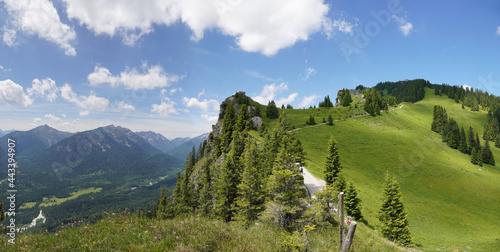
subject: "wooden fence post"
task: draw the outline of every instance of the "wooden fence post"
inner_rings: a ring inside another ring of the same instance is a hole
[[[344,193],[342,192],[340,192],[338,197],[339,197],[339,219],[339,248],[342,249],[343,235],[344,215]]]
[[[355,221],[352,221],[349,228],[348,233],[346,237],[346,240],[342,249],[342,252],[346,252],[349,251],[351,244],[353,240],[353,239],[357,224]]]

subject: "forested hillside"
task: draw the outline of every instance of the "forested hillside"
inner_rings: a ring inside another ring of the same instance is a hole
[[[156,188],[157,204],[149,209],[145,206],[133,215],[125,213],[110,217],[90,226],[84,225],[59,232],[68,242],[57,244],[57,239],[52,233],[47,239],[36,236],[22,237],[24,244],[40,244],[40,249],[56,245],[62,247],[101,248],[105,246],[127,250],[146,250],[161,247],[170,250],[198,250],[247,251],[304,250],[321,251],[336,250],[338,246],[338,216],[331,211],[331,202],[335,205],[339,191],[346,192],[346,212],[359,223],[353,246],[354,251],[389,251],[401,249],[396,244],[425,251],[495,251],[500,246],[498,235],[500,228],[498,198],[500,194],[500,170],[494,164],[495,157],[500,157],[500,149],[492,143],[499,137],[497,105],[499,98],[480,91],[433,84],[423,80],[416,80],[392,83],[381,83],[371,89],[365,89],[358,95],[351,95],[351,102],[345,106],[333,107],[328,95],[318,108],[296,109],[284,107],[279,110],[271,100],[267,107],[257,103],[239,92],[225,100],[221,105],[218,124],[214,125],[207,140],[189,154],[182,172],[177,173],[176,187]],[[318,178],[325,180],[328,186],[312,198],[304,185],[301,170],[303,166]],[[478,166],[472,160],[472,151],[486,153],[486,140],[491,141],[489,162]],[[118,234],[104,240],[100,235],[100,229],[115,233],[117,229],[124,230],[130,239],[124,242]],[[76,236],[82,229],[85,234],[85,243]],[[256,241],[254,245],[246,244],[246,240]],[[341,99],[345,99],[345,92],[339,92]],[[395,220],[388,212],[398,215]]]

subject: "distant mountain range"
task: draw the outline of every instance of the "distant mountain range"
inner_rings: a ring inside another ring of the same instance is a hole
[[[43,151],[57,143],[63,139],[68,137],[72,135],[72,133],[59,131],[46,125],[43,125],[28,131],[14,131],[9,133],[5,135],[0,138],[0,143],[6,143],[8,138],[16,140],[16,156],[19,158],[31,158],[43,152]],[[0,146],[0,148],[5,148],[4,146]]]
[[[198,150],[199,145],[208,138],[208,133],[192,138],[176,138],[172,140],[169,140],[162,135],[151,131],[145,131],[143,132],[136,132],[136,134],[142,137],[152,145],[158,149],[171,156],[180,158],[184,160],[186,159],[188,154],[192,151],[193,147]]]
[[[4,130],[0,129],[0,137],[1,137],[9,133],[15,131],[13,130]]]
[[[19,223],[29,223],[42,208],[48,223],[44,228],[53,229],[60,223],[66,223],[78,218],[99,219],[103,211],[145,208],[154,204],[158,197],[159,189],[165,185],[168,191],[175,185],[177,172],[182,171],[188,153],[206,139],[207,134],[194,138],[178,138],[171,141],[160,134],[152,132],[141,132],[135,133],[126,128],[112,125],[78,133],[62,132],[45,125],[26,131],[15,131],[1,137],[0,141],[6,143],[8,138],[16,139],[16,158],[19,167],[16,176],[16,187],[21,193],[17,199],[18,206],[28,202],[16,214]],[[6,146],[0,146],[0,161],[5,162],[7,157]],[[76,198],[70,198],[72,193],[93,192],[84,194]],[[2,169],[0,173],[1,181],[6,177],[6,169]]]

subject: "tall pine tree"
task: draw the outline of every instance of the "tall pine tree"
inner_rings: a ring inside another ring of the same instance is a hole
[[[201,183],[199,186],[201,187],[198,200],[199,210],[200,213],[205,216],[210,216],[212,212],[213,206],[213,187],[211,167],[211,160],[207,158],[203,164],[201,173],[200,177]]]
[[[484,146],[484,147],[482,150],[482,163],[488,164],[495,165],[495,160],[492,152],[489,145],[489,141],[487,140],[486,139]]]
[[[340,161],[340,159],[337,147],[337,143],[333,137],[332,135],[331,137],[328,146],[328,155],[325,164],[324,174],[327,185],[332,185],[335,180],[338,176],[342,168]]]
[[[458,148],[462,153],[467,153],[467,140],[465,132],[463,126],[460,131],[460,140]]]
[[[235,212],[234,204],[236,200],[238,191],[237,189],[240,182],[240,176],[242,168],[240,157],[236,155],[234,147],[227,156],[220,172],[217,184],[217,189],[215,199],[216,203],[214,211],[220,218],[227,222],[231,221],[234,216]]]
[[[354,220],[359,221],[363,220],[363,217],[361,213],[361,206],[360,204],[361,200],[357,197],[357,192],[352,183],[350,183],[345,196],[345,203],[346,211],[347,215],[352,217]]]
[[[388,173],[386,175],[383,197],[382,200],[383,202],[379,214],[379,220],[383,223],[382,232],[384,237],[401,245],[408,246],[412,245],[412,243],[408,218],[404,209],[400,188],[399,184],[394,176]]]
[[[236,218],[244,223],[246,228],[257,219],[260,213],[264,210],[265,196],[262,185],[260,170],[260,164],[255,161],[259,159],[255,144],[251,140],[247,140],[245,148],[244,159],[244,168],[240,184],[238,186],[238,196],[235,207],[237,214]]]
[[[171,219],[175,217],[174,213],[174,209],[173,205],[168,198],[165,191],[165,187],[163,185],[161,192],[160,198],[157,205],[156,210],[156,217],[159,219],[163,220],[167,219]]]

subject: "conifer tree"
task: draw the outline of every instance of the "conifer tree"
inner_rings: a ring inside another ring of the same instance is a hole
[[[331,115],[329,115],[328,120],[328,125],[334,125],[333,119]]]
[[[482,163],[488,164],[495,165],[495,162],[494,157],[489,145],[489,142],[490,141],[486,140],[484,146],[484,147],[482,150]]]
[[[402,197],[399,184],[394,176],[388,173],[386,175],[383,197],[382,200],[383,202],[379,214],[379,220],[383,223],[382,232],[384,237],[401,245],[408,246],[412,245],[409,223],[402,201]]]
[[[234,216],[235,212],[234,204],[236,200],[237,196],[237,189],[240,182],[240,176],[242,168],[240,161],[240,157],[236,155],[236,152],[233,148],[226,157],[225,162],[222,166],[217,184],[217,191],[215,199],[216,202],[215,209],[216,214],[222,219],[227,222],[231,221]]]
[[[266,111],[266,116],[271,119],[274,119],[279,117],[279,111],[275,104],[274,100],[273,100],[269,102]]]
[[[500,148],[500,134],[497,134],[497,137],[495,139],[495,147]]]
[[[341,105],[344,106],[350,106],[351,102],[352,102],[352,98],[350,93],[348,89],[344,89],[342,90],[342,94]]]
[[[183,189],[185,188],[184,183],[183,175],[181,175],[178,171],[177,176],[177,180],[173,194],[174,208],[174,213],[176,216],[190,212],[191,208],[186,204],[185,195],[189,192],[187,192]]]
[[[172,204],[169,200],[167,196],[165,191],[165,187],[163,186],[162,188],[161,195],[156,208],[156,217],[161,220],[170,219],[174,218],[174,209]]]
[[[361,207],[360,203],[361,201],[357,196],[357,192],[352,183],[350,183],[345,196],[345,203],[346,211],[347,215],[352,217],[354,220],[359,221],[363,220],[363,217],[361,213]]]
[[[272,174],[269,178],[269,182],[268,186],[270,195],[272,198],[269,208],[274,209],[274,213],[276,217],[279,227],[289,230],[293,230],[297,220],[301,217],[306,208],[306,204],[303,198],[305,195],[300,186],[304,179],[298,170],[280,169],[274,169]]]
[[[235,128],[234,130],[238,132],[241,132],[245,130],[249,117],[248,112],[248,108],[244,103],[243,105],[242,103],[241,108],[236,118]]]
[[[334,106],[329,97],[329,95],[327,95],[324,99],[324,101],[319,103],[319,106],[317,107],[332,107]]]
[[[295,163],[291,155],[291,142],[286,135],[284,135],[271,176],[269,178],[268,183],[269,193],[271,197],[270,208],[274,209],[279,227],[283,227],[291,231],[295,226],[296,222],[302,215],[306,208],[303,198],[306,195],[300,186],[303,184],[303,177]]]
[[[304,150],[304,148],[300,140],[298,139],[296,139],[296,140],[293,147],[293,155],[295,158],[296,162],[300,163],[301,166],[305,166],[306,164],[305,158],[306,154],[306,153]]]
[[[472,127],[470,127],[467,136],[467,143],[468,147],[467,148],[467,153],[470,154],[472,153],[472,149],[477,147],[477,145],[474,137],[474,133]],[[476,150],[477,152],[477,149]]]
[[[342,168],[336,142],[332,135],[331,137],[328,146],[328,155],[325,164],[324,175],[325,173],[325,180],[327,184],[328,185],[332,185],[335,180],[338,176]]]
[[[235,115],[234,106],[233,104],[229,102],[226,106],[225,114],[223,119],[222,120],[222,136],[220,150],[221,148],[222,153],[227,153],[228,151],[229,146],[232,139],[232,134],[235,127],[234,128],[235,122]]]
[[[206,216],[210,216],[213,208],[213,187],[211,170],[210,161],[208,158],[202,166],[201,176],[200,181],[201,179],[199,198],[199,210],[202,215]]]
[[[460,140],[461,134],[460,136],[460,131],[456,122],[453,118],[450,118],[446,126],[446,130],[445,131],[447,135],[445,137],[443,134],[443,141],[447,142],[448,146],[456,150],[459,146]]]
[[[260,213],[264,210],[265,196],[262,186],[259,163],[255,161],[258,160],[258,153],[255,145],[251,140],[247,140],[244,155],[244,168],[240,184],[238,186],[238,197],[235,206],[235,210],[237,214],[236,218],[244,223],[246,228],[257,219]]]
[[[334,183],[333,181],[332,188],[336,191],[336,195],[337,194],[341,192],[346,192],[347,188],[347,183],[345,179],[345,178],[342,173],[339,173],[337,178],[335,178]]]
[[[175,215],[179,215],[191,212],[196,208],[197,204],[197,197],[194,193],[193,186],[190,178],[194,167],[195,157],[195,152],[193,151],[188,155],[182,176],[178,173],[176,185],[174,192],[174,200],[175,204],[174,211]]]
[[[467,140],[464,129],[462,126],[460,133],[460,141],[458,149],[463,153],[467,153]]]
[[[479,164],[478,163],[478,155],[477,151],[475,147],[474,146],[471,152],[471,163],[475,165]]]

